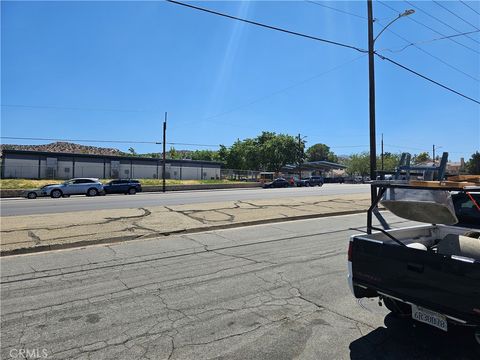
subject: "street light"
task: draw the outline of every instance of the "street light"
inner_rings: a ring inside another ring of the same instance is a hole
[[[374,55],[375,57],[374,43],[383,32],[398,19],[413,14],[415,11],[411,9],[407,10],[400,14],[385,26],[376,37],[374,37],[373,24],[374,22],[372,0],[367,0],[368,22],[368,44],[369,66],[369,117],[370,139],[370,179],[373,180],[376,178],[376,147],[375,100],[375,89],[374,66]],[[371,192],[371,196],[372,204],[377,196],[376,188],[372,185]]]
[[[406,10],[388,23],[377,35],[374,39],[373,41],[375,42],[380,35],[391,25],[396,21],[402,17],[408,16],[415,13],[415,10],[411,9],[408,9]]]

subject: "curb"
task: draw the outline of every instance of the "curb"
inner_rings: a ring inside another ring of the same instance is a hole
[[[245,183],[227,184],[206,184],[184,185],[166,185],[166,192],[177,191],[209,190],[226,189],[244,189],[261,188],[262,184],[256,182],[249,183]],[[0,189],[0,198],[23,198],[22,195],[27,189]],[[162,186],[156,186],[146,185],[142,187],[142,192],[146,193],[151,192],[162,192]]]
[[[248,221],[231,224],[215,225],[198,228],[187,229],[143,235],[138,235],[124,236],[106,239],[100,239],[91,241],[85,240],[73,243],[59,244],[44,245],[26,248],[13,249],[0,252],[0,257],[12,256],[17,255],[36,253],[67,249],[80,248],[92,245],[113,244],[121,242],[149,239],[157,237],[167,236],[181,234],[187,234],[212,231],[217,230],[230,229],[240,227],[266,224],[309,219],[355,214],[366,213],[366,209],[362,210],[358,210],[340,211],[331,213],[319,214],[311,214],[295,216],[284,218],[277,218]]]

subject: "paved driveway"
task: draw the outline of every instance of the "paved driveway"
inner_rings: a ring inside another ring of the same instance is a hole
[[[49,359],[272,359],[345,359],[349,358],[388,359],[479,358],[480,353],[469,333],[456,329],[448,333],[418,324],[393,318],[373,300],[358,302],[351,296],[346,281],[346,251],[348,235],[359,232],[365,221],[365,215],[345,216],[257,226],[103,246],[3,258],[1,264],[2,359],[9,359],[21,349],[35,349],[48,353]]]

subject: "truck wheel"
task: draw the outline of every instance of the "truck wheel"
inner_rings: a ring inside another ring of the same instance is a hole
[[[89,188],[86,195],[89,196],[96,196],[98,195],[98,191],[94,188],[90,188],[90,190]]]
[[[386,297],[383,300],[383,301],[388,310],[389,310],[396,316],[406,317],[411,315],[411,306],[405,303]]]
[[[63,194],[61,190],[57,189],[53,189],[55,190],[52,190],[51,195],[52,198],[58,198],[62,197]]]
[[[27,194],[27,198],[30,199],[35,199],[37,196],[35,192],[31,192]]]

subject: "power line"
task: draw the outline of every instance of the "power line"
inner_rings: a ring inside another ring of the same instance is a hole
[[[298,36],[339,46],[352,49],[366,54],[369,51],[345,44],[308,35],[260,23],[233,16],[226,14],[180,2],[172,0],[165,0],[168,2],[201,11],[232,19],[248,23],[265,28]],[[480,102],[438,82],[407,67],[399,63],[380,54],[374,53],[379,57],[392,63],[397,66],[402,68],[424,79],[445,89],[476,103],[480,104]],[[383,4],[380,0],[379,2]],[[446,36],[441,34],[439,35]]]
[[[480,12],[479,12],[466,3],[464,1],[460,0],[461,3],[473,11],[477,14],[480,15]]]
[[[416,71],[405,66],[393,60],[378,53],[374,53],[383,60],[386,60],[391,63],[424,79],[445,89],[458,95],[478,104],[480,104],[480,101],[479,101],[461,93],[453,89],[434,80],[426,76],[421,74]]]
[[[420,45],[421,45],[441,40],[457,37],[480,32],[480,30],[474,30],[472,31],[466,32],[458,34],[450,35],[437,38],[435,38],[428,40],[420,41],[412,43],[409,43],[409,44],[402,47],[397,50],[389,49],[382,49],[387,51],[396,52],[400,52],[411,46]],[[392,31],[389,28],[388,31]],[[379,24],[378,20],[377,21]]]
[[[480,30],[479,28],[463,18],[443,5],[437,1],[433,0],[434,3],[438,6],[442,8],[456,17],[474,28],[478,30]]]
[[[338,12],[352,16],[365,20],[367,20],[367,18],[363,16],[353,13],[327,5],[317,2],[318,1],[304,0],[307,2],[316,5],[333,10]]]
[[[134,144],[150,144],[161,145],[163,142],[149,141],[123,140],[111,140],[89,139],[65,139],[51,138],[29,137],[15,137],[1,136],[0,139],[13,140],[22,140],[45,141],[49,141],[72,142],[79,142],[102,143],[111,143]],[[165,143],[171,145],[191,146],[214,147],[218,147],[221,145],[215,144],[201,144],[193,143],[171,142]]]
[[[203,144],[189,143],[171,142],[166,142],[166,144],[173,145],[190,146],[208,147],[219,147],[222,145],[216,144]]]
[[[404,2],[415,8],[420,11],[439,22],[445,26],[446,26],[455,31],[458,33],[459,33],[463,32],[453,27],[447,23],[426,11],[427,10],[422,9],[417,6],[406,0],[404,0]],[[480,42],[477,40],[467,35],[466,36],[466,37],[475,42],[479,44],[480,44]]]
[[[410,44],[406,46],[401,50],[405,50],[408,46],[412,46],[416,48],[418,50],[424,53],[440,62],[454,70],[478,82],[480,81],[480,80],[472,75],[471,75],[451,64],[442,59],[435,55],[420,47],[415,44],[410,42],[409,40],[390,29],[386,29],[390,32],[399,38],[408,43]]]
[[[36,108],[43,109],[54,109],[63,110],[86,111],[91,111],[114,112],[126,112],[130,113],[135,112],[146,112],[142,110],[117,109],[101,108],[92,108],[70,107],[57,106],[43,105],[34,105],[12,104],[3,104],[0,106],[4,107],[25,108],[31,109],[29,108],[36,109]]]
[[[156,141],[146,141],[124,140],[105,140],[95,139],[97,140],[89,139],[60,139],[56,138],[24,137],[15,137],[1,136],[0,139],[19,140],[27,140],[50,141],[73,142],[86,142],[109,143],[124,143],[131,144],[129,143],[142,144],[156,144]]]
[[[354,62],[364,57],[365,53],[346,62],[340,64],[330,69],[318,74],[308,78],[299,81],[291,85],[262,96],[258,98],[233,108],[202,119],[199,121],[206,121],[229,114],[237,110],[257,103],[289,90],[293,88],[304,84],[325,75],[334,71],[346,65]]]
[[[415,23],[424,27],[441,36],[446,36],[446,35],[423,23],[411,17],[407,17],[408,20],[415,22]],[[462,43],[457,41],[452,38],[447,39],[469,50],[478,54],[480,54],[480,52]],[[394,8],[390,6],[386,3],[382,1],[378,0],[379,3],[393,11],[397,13],[399,12]]]
[[[247,23],[257,26],[297,36],[326,43],[338,46],[355,50],[363,53],[367,53],[369,51],[354,46],[330,40],[309,35],[285,29],[250,20],[215,11],[205,8],[199,7],[192,5],[172,0],[165,0],[168,2],[174,4],[179,5],[200,11],[228,18]]]

